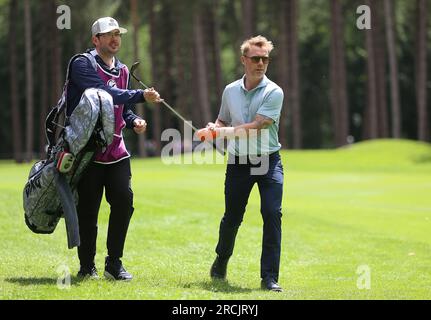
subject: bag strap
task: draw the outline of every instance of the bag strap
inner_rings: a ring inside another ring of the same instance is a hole
[[[95,71],[97,72],[97,63],[95,57],[98,54],[94,48],[92,51],[78,54],[71,58],[68,64],[65,82],[63,86],[62,94],[59,100],[49,113],[46,119],[45,124],[45,130],[46,136],[48,143],[48,156],[49,156],[53,146],[56,144],[56,132],[55,127],[65,128],[61,125],[57,123],[62,113],[65,113],[67,105],[67,90],[70,79],[71,68],[73,63],[77,58],[82,57],[86,57],[90,62]]]
[[[67,70],[65,83],[63,87],[63,92],[60,101],[64,103],[60,104],[61,109],[59,109],[60,114],[63,111],[67,104],[67,89],[70,79],[71,70],[73,62],[78,58],[81,57],[86,57],[90,62],[94,70],[97,72],[97,63],[95,57],[97,53],[95,49],[91,51],[79,54],[76,55],[71,58],[68,65]],[[59,106],[59,104],[56,105]]]

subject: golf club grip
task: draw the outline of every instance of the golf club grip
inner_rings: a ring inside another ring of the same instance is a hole
[[[184,122],[188,125],[195,131],[199,131],[199,130],[183,117],[174,109],[167,103],[164,101],[162,101],[163,105],[164,105],[176,115]],[[225,151],[221,150],[220,149],[217,145],[215,141],[213,139],[212,144],[213,148],[219,152],[220,154],[224,156],[225,155]]]
[[[162,104],[166,107],[172,112],[179,118],[188,125],[195,131],[198,131],[198,129],[190,123],[165,101],[162,101]],[[141,84],[145,89],[149,89],[149,87],[140,80],[134,73],[135,69],[139,66],[139,62],[135,62],[132,67],[131,70],[131,74],[133,78]],[[225,156],[225,154],[226,154],[224,150],[220,150],[215,142],[216,141],[212,141],[212,145],[221,155]]]

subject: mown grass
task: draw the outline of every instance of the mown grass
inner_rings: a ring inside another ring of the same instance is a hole
[[[280,284],[286,289],[282,294],[260,291],[259,267],[262,231],[257,188],[252,192],[243,224],[239,232],[234,254],[229,264],[228,283],[212,282],[209,277],[209,268],[215,256],[214,250],[217,240],[219,223],[224,209],[223,189],[225,165],[165,165],[159,159],[133,160],[132,165],[136,209],[130,226],[123,262],[135,278],[131,283],[112,283],[102,278],[97,281],[80,281],[75,277],[79,266],[75,250],[67,250],[64,222],[60,223],[54,235],[33,235],[24,224],[22,204],[22,190],[31,165],[17,165],[10,162],[0,162],[0,299],[300,299],[431,299],[431,147],[426,144],[400,140],[379,140],[360,143],[346,148],[318,151],[287,151],[282,154],[285,170],[285,193],[283,205],[283,233]],[[96,263],[102,275],[109,211],[104,201],[99,218],[98,253]],[[66,266],[72,274],[70,289],[60,289],[57,284],[61,266]],[[370,278],[365,278],[359,266],[368,268]],[[361,289],[364,278],[369,280],[369,288]]]

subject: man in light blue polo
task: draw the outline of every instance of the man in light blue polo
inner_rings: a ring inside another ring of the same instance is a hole
[[[209,123],[205,128],[198,131],[197,136],[201,139],[211,140],[217,137],[224,137],[231,139],[229,143],[229,161],[227,167],[225,185],[225,212],[220,224],[219,239],[216,249],[217,256],[211,268],[210,276],[214,279],[225,279],[228,261],[233,252],[236,235],[243,218],[250,193],[255,183],[258,184],[261,200],[261,213],[264,220],[261,262],[261,285],[264,290],[283,291],[278,282],[281,247],[281,209],[283,189],[283,169],[279,152],[281,146],[278,140],[278,132],[283,99],[283,92],[281,88],[265,76],[270,59],[269,55],[273,48],[273,44],[264,37],[258,36],[247,40],[241,45],[241,61],[244,66],[245,73],[244,77],[228,85],[224,90],[220,112],[215,123]],[[260,160],[259,164],[266,161],[264,172],[252,171],[257,168],[256,158]]]

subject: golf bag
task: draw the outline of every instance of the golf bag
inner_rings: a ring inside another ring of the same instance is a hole
[[[84,171],[92,161],[96,152],[104,149],[113,142],[114,126],[114,108],[112,98],[106,91],[98,89],[87,89],[83,94],[79,103],[69,117],[64,117],[64,126],[58,124],[59,119],[66,113],[66,92],[71,63],[78,56],[74,56],[69,64],[65,85],[63,90],[63,94],[56,107],[52,109],[46,120],[45,126],[48,145],[46,159],[39,161],[33,165],[23,192],[23,205],[25,213],[25,223],[34,233],[47,234],[53,233],[61,217],[65,218],[69,249],[79,245],[79,231],[76,207],[78,199],[77,186]],[[85,54],[93,63],[89,55]]]

